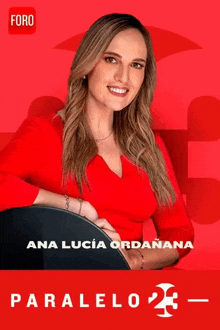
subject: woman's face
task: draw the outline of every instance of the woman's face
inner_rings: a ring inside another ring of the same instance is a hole
[[[138,92],[144,79],[145,69],[147,54],[146,44],[142,35],[137,29],[131,28],[117,34],[112,40],[102,57],[88,76],[88,104],[98,107],[101,109],[107,109],[113,111],[117,111],[121,110],[129,104],[130,104]]]

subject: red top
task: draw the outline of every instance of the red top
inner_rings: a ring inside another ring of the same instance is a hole
[[[86,170],[91,190],[85,185],[81,198],[90,202],[98,212],[99,217],[106,218],[119,234],[122,240],[141,240],[143,235],[143,221],[151,217],[154,222],[158,236],[161,240],[178,241],[184,241],[193,240],[193,228],[187,216],[168,154],[160,137],[156,135],[156,141],[164,156],[169,176],[177,195],[177,200],[173,206],[162,211],[158,211],[156,200],[147,175],[142,169],[140,174],[136,168],[125,155],[121,156],[123,174],[121,179],[112,171],[101,156],[97,154],[89,163]],[[75,180],[69,180],[65,190],[61,187],[62,163],[62,142],[63,122],[59,116],[54,117],[55,113],[46,117],[30,117],[25,120],[11,141],[0,154],[0,210],[32,205],[39,192],[39,188],[73,197],[79,197],[79,192]],[[188,253],[190,249],[177,249],[181,257]]]

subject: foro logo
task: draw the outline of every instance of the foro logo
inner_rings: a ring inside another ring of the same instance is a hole
[[[12,34],[33,34],[36,30],[36,13],[34,8],[30,7],[14,7],[9,9],[9,33]]]

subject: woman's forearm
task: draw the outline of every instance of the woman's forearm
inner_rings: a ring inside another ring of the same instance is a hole
[[[64,195],[58,194],[42,189],[40,189],[38,194],[33,204],[34,205],[49,206],[58,208],[62,209],[66,209],[66,198]],[[93,221],[97,219],[98,219],[98,214],[95,208],[87,201],[83,201],[76,198],[70,197],[69,198],[69,202],[68,209],[69,211],[74,213],[79,214],[85,217],[89,220]]]
[[[48,206],[64,209],[66,208],[66,199],[64,195],[58,194],[42,189],[40,189],[38,194],[33,204],[34,205]],[[69,206],[69,211],[76,213],[80,212],[79,211],[80,203],[76,198],[70,198],[69,201],[70,201]]]
[[[128,251],[131,262],[131,268],[134,269],[140,269],[142,268],[147,270],[154,269],[158,269],[171,265],[176,261],[178,260],[179,256],[178,252],[175,248],[169,249],[171,248],[166,248],[160,249],[156,248],[154,249],[132,249]]]

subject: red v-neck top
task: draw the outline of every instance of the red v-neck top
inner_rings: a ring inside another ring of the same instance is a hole
[[[138,171],[134,164],[124,155],[121,156],[122,168],[122,178],[116,175],[108,166],[102,157],[97,154],[88,164],[86,170],[91,189],[84,185],[82,199],[90,202],[96,209],[100,218],[106,218],[119,234],[122,240],[143,240],[143,222],[151,217],[154,222],[158,236],[161,240],[178,241],[193,241],[193,227],[186,214],[185,209],[168,154],[160,137],[156,135],[156,141],[164,156],[169,176],[177,195],[177,200],[173,206],[162,211],[158,210],[156,199],[149,182],[148,175],[142,170]],[[66,194],[72,197],[79,197],[79,192],[75,179],[69,180],[65,190],[62,186],[62,141],[63,123],[60,117],[53,114],[43,117],[30,117],[25,120],[11,141],[0,154],[0,210],[32,205],[38,194],[40,188],[60,194]],[[178,249],[180,258],[188,253],[190,249]]]

